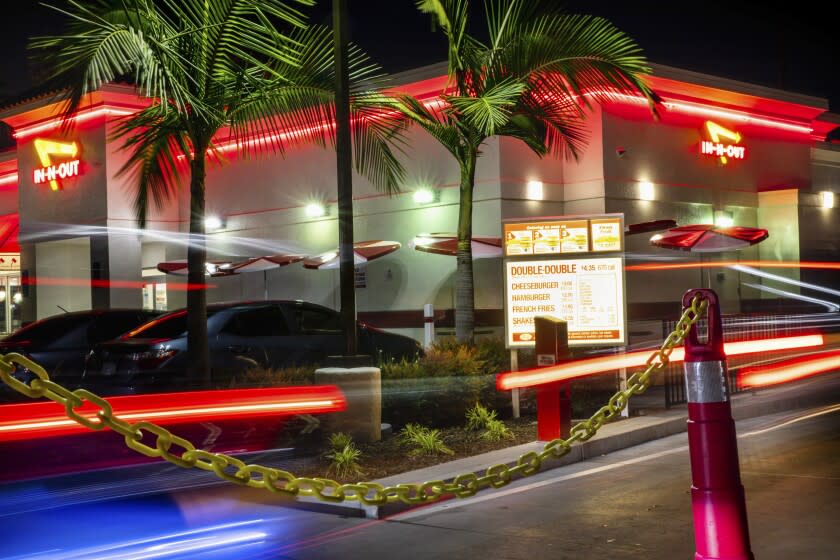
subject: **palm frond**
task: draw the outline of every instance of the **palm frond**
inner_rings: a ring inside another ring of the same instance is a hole
[[[446,96],[444,99],[451,104],[454,109],[461,113],[465,124],[486,136],[492,136],[496,134],[498,129],[502,127],[507,123],[523,92],[528,85],[512,77],[508,77],[488,88],[479,96]]]
[[[153,106],[118,121],[112,137],[123,141],[121,148],[130,153],[124,165],[117,171],[117,176],[126,176],[130,178],[134,191],[134,202],[135,214],[141,227],[145,226],[151,202],[157,210],[163,208],[165,204],[176,197],[192,157],[203,157],[203,154],[197,155],[191,153],[190,143],[185,132],[182,117],[175,111],[161,111],[159,107]]]

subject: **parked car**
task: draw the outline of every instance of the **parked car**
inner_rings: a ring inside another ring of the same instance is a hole
[[[327,356],[344,353],[345,339],[338,312],[320,305],[299,301],[256,301],[208,305],[207,327],[212,374],[217,384],[250,367],[278,368],[298,365],[322,363]],[[187,331],[187,311],[182,309],[162,316],[114,340],[97,345],[90,354],[86,363],[83,384],[104,394],[125,394],[192,389],[188,376]],[[359,348],[361,353],[387,359],[413,358],[422,351],[419,343],[411,338],[387,332],[359,323]]]
[[[22,354],[44,367],[52,379],[73,389],[80,382],[86,357],[95,344],[115,338],[154,318],[159,312],[136,309],[113,309],[109,310],[91,310],[66,313],[45,318],[17,330],[0,341],[0,353],[4,354],[13,352]],[[30,400],[0,382],[0,402],[14,402]],[[18,368],[14,375],[27,384],[34,375],[24,368]]]

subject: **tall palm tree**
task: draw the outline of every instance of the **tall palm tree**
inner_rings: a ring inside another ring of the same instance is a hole
[[[640,93],[652,101],[653,94],[641,79],[649,71],[640,49],[629,37],[602,18],[562,14],[554,0],[485,0],[487,43],[469,34],[470,0],[419,0],[415,2],[420,11],[429,14],[448,40],[448,71],[450,80],[442,97],[446,104],[432,110],[405,95],[400,111],[434,137],[457,161],[460,167],[460,193],[456,285],[456,335],[459,341],[472,341],[474,325],[474,294],[471,244],[474,182],[477,161],[483,142],[493,136],[507,136],[521,140],[536,154],[578,158],[588,141],[583,121],[591,104],[621,93]]]
[[[240,142],[241,150],[259,152],[269,148],[283,154],[290,144],[310,142],[322,145],[334,143],[334,92],[335,76],[331,30],[320,26],[306,27],[302,14],[291,4],[312,5],[314,0],[100,0],[91,2],[69,1],[65,13],[69,24],[64,35],[38,38],[31,43],[37,58],[55,68],[51,79],[63,87],[67,102],[63,112],[67,118],[77,110],[84,95],[115,79],[130,79],[152,102],[150,106],[124,119],[114,129],[130,157],[119,173],[129,175],[136,183],[135,211],[140,225],[144,227],[150,203],[160,207],[176,197],[183,175],[189,174],[190,212],[190,241],[188,251],[188,284],[196,285],[204,282],[206,251],[204,236],[206,164],[219,161],[213,143],[224,128],[227,138]],[[364,89],[357,84],[375,84],[380,71],[355,47],[349,56],[352,102],[356,167],[383,191],[396,192],[403,171],[390,146],[398,136],[400,124],[381,112],[384,99],[373,89]],[[206,293],[202,290],[189,290],[187,298],[190,363],[194,379],[211,384],[206,326]],[[282,34],[275,25],[282,25],[288,30]],[[260,142],[244,141],[258,136]]]

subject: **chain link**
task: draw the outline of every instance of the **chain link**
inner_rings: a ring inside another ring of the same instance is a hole
[[[482,475],[472,472],[459,475],[449,482],[442,480],[384,486],[375,482],[341,483],[331,479],[298,477],[284,470],[258,465],[249,465],[229,455],[196,449],[192,443],[151,422],[143,421],[132,423],[117,417],[105,399],[84,389],[72,391],[51,381],[47,373],[40,365],[15,352],[0,356],[0,379],[10,387],[31,398],[45,397],[62,405],[68,417],[91,430],[110,429],[123,436],[128,447],[144,455],[163,459],[184,468],[197,468],[215,473],[219,478],[238,484],[291,496],[307,496],[328,502],[357,501],[365,505],[379,506],[398,501],[413,505],[433,502],[445,496],[464,498],[473,496],[483,488],[500,488],[512,482],[515,478],[531,476],[540,471],[546,461],[563,457],[570,452],[573,443],[584,442],[592,438],[603,425],[619,415],[633,395],[644,393],[650,385],[654,374],[664,370],[675,347],[681,345],[691,328],[706,311],[709,301],[697,294],[683,313],[674,330],[646,361],[645,369],[634,373],[628,378],[626,389],[618,392],[588,419],[573,425],[568,439],[559,438],[546,443],[541,452],[528,452],[519,457],[515,465],[497,464],[489,466]],[[28,386],[11,375],[19,368],[24,368],[36,376]],[[82,414],[76,410],[90,402],[98,410]],[[153,445],[142,442],[153,437]],[[172,452],[173,448],[180,448],[181,452]]]

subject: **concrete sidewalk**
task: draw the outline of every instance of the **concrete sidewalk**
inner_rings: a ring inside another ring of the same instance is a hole
[[[604,425],[591,440],[573,446],[571,452],[560,459],[546,462],[541,471],[546,471],[660,438],[686,431],[687,405],[680,405],[669,409],[662,408],[642,409],[639,415]],[[827,374],[777,387],[736,394],[731,399],[734,420],[740,420],[833,403],[840,399],[840,371]],[[460,459],[374,481],[386,486],[402,483],[414,483],[432,480],[451,480],[460,474],[472,472],[482,475],[488,466],[501,463],[513,466],[520,455],[532,451],[542,451],[545,443],[537,441]],[[330,505],[304,496],[298,499],[298,505],[305,509],[372,518],[381,518],[413,507],[400,503],[394,503],[383,506],[366,506],[353,501]],[[493,492],[491,488],[481,492]]]

